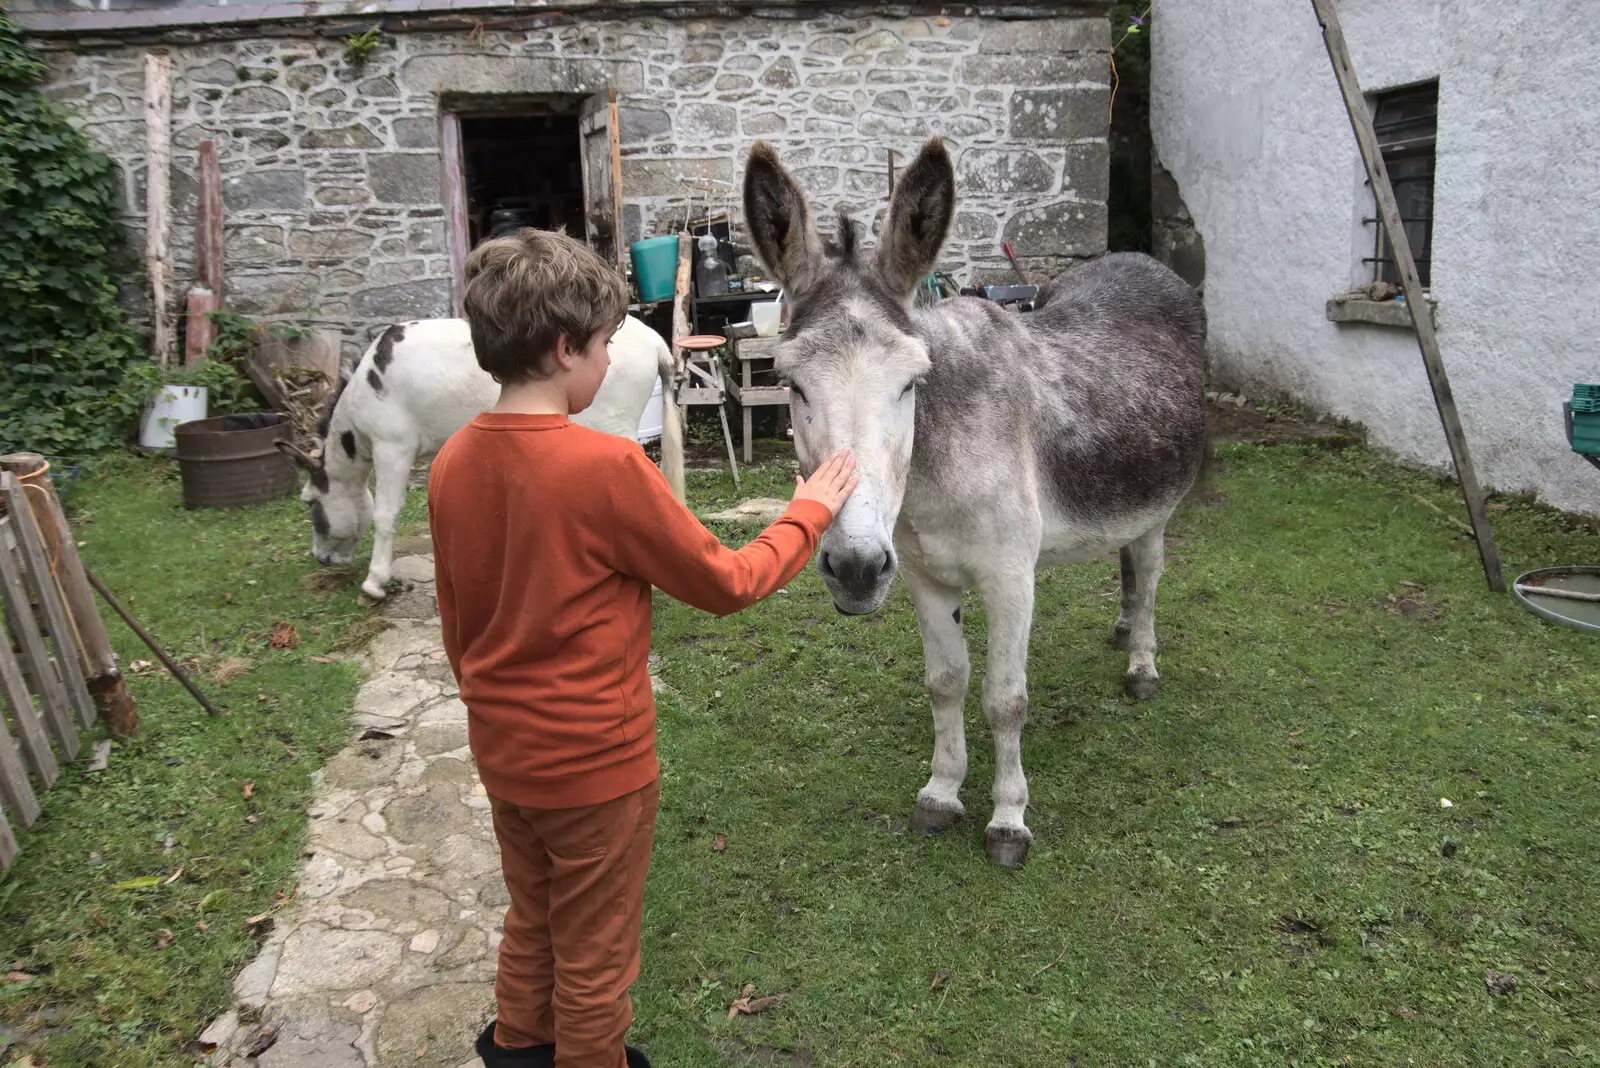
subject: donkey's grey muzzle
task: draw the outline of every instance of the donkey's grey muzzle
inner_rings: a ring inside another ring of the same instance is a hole
[[[871,614],[886,597],[898,563],[891,549],[874,546],[852,547],[839,551],[825,549],[819,554],[818,567],[839,611],[849,615]]]

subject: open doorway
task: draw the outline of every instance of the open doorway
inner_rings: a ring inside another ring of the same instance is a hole
[[[564,115],[551,105],[534,114],[461,116],[461,134],[469,249],[487,238],[528,227],[563,231],[580,238],[585,232],[582,162],[580,150],[578,100],[573,100]]]
[[[455,313],[460,316],[464,267],[471,248],[487,238],[525,227],[560,229],[587,242],[601,258],[622,270],[626,251],[619,237],[622,212],[621,165],[616,92],[609,89],[585,96],[556,95],[527,98],[480,98],[447,102],[441,116],[441,145],[445,170],[446,222],[454,287]]]

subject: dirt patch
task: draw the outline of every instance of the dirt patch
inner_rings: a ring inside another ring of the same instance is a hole
[[[1256,404],[1230,393],[1207,393],[1207,426],[1213,444],[1240,442],[1265,445],[1286,444],[1314,444],[1331,451],[1366,443],[1366,430],[1357,425],[1313,418],[1296,409],[1272,404]]]
[[[1290,961],[1297,961],[1336,944],[1336,939],[1326,931],[1322,922],[1314,916],[1300,914],[1281,916],[1273,925],[1273,929],[1285,945]]]
[[[317,569],[301,577],[300,584],[304,589],[315,594],[326,595],[336,591],[345,589],[357,584],[359,577],[357,570],[351,566],[331,566]]]
[[[389,620],[377,615],[367,615],[359,618],[344,627],[338,638],[330,645],[336,651],[355,649],[363,647],[379,634],[393,628],[393,624]]]
[[[1428,600],[1426,584],[1414,581],[1401,581],[1398,591],[1370,603],[1370,607],[1381,610],[1390,616],[1418,620],[1425,620],[1437,617],[1446,610],[1446,603]]]

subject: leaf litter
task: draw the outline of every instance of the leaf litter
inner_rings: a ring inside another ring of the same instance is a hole
[[[772,1007],[783,999],[783,995],[775,995],[760,997],[756,996],[757,989],[755,984],[746,982],[740,991],[740,996],[729,1005],[728,1018],[733,1019],[742,1015],[756,1015]]]

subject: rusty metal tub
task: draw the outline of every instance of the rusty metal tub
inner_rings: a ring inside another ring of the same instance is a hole
[[[292,440],[292,427],[286,417],[272,411],[219,416],[183,423],[174,428],[175,452],[179,462],[185,508],[245,506],[291,495],[297,482],[293,463],[273,444],[279,440]]]

